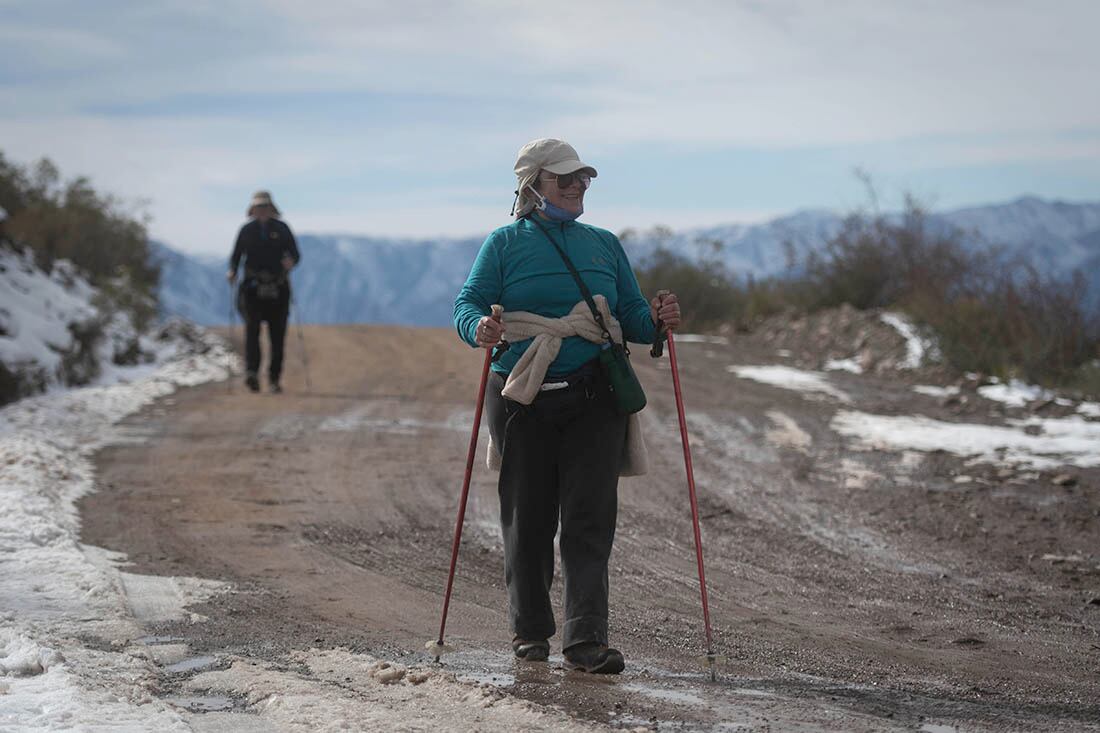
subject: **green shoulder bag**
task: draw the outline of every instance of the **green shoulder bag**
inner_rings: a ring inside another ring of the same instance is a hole
[[[624,336],[621,344],[615,343],[601,314],[598,310],[590,292],[567,255],[543,227],[532,219],[533,223],[540,229],[557,251],[575,280],[597,324],[601,328],[605,341],[599,354],[599,361],[602,372],[609,385],[619,414],[626,415],[638,412],[646,406],[646,395],[629,361],[629,353]]]

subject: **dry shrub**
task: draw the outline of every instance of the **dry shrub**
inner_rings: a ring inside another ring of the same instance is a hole
[[[1052,385],[1072,383],[1079,371],[1100,355],[1100,319],[1090,307],[1085,277],[1079,272],[1065,278],[1039,272],[1034,265],[1018,257],[1007,257],[999,247],[968,241],[964,233],[931,223],[925,211],[910,198],[901,217],[853,215],[820,253],[811,255],[805,263],[803,282],[791,287],[801,293],[808,311],[846,303],[862,309],[887,308],[902,309],[937,332],[946,361],[961,370],[977,371]]]
[[[651,298],[658,290],[667,289],[676,293],[684,313],[683,327],[687,330],[705,330],[726,321],[737,311],[739,292],[731,280],[723,264],[717,260],[700,262],[695,262],[660,245],[652,254],[641,261],[635,270],[642,292]]]
[[[812,312],[846,303],[860,309],[899,309],[936,331],[944,357],[955,369],[1020,378],[1045,385],[1070,387],[1085,394],[1100,395],[1100,315],[1089,304],[1096,301],[1081,273],[1060,277],[1040,272],[1034,265],[931,219],[919,204],[910,197],[901,216],[859,213],[848,216],[841,230],[818,251],[793,264],[790,275],[759,280],[734,278],[720,262],[721,243],[714,243],[712,256],[691,260],[659,244],[655,253],[641,262],[637,272],[644,293],[671,287],[681,296],[687,325],[701,330],[725,322],[744,328],[778,311]]]

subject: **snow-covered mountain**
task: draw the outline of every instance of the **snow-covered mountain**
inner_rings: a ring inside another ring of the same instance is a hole
[[[454,297],[467,275],[483,236],[462,239],[406,240],[348,236],[303,235],[298,239],[304,262],[293,278],[300,321],[316,323],[367,322],[444,326],[450,324]],[[1047,271],[1065,275],[1080,268],[1091,280],[1093,294],[1100,294],[1100,203],[1070,203],[1027,197],[1009,203],[961,209],[935,214],[932,222],[970,232],[972,241],[999,244],[1028,256]],[[819,248],[840,229],[844,216],[830,211],[801,211],[760,224],[741,224],[667,232],[630,232],[623,237],[624,245],[636,263],[660,244],[690,257],[718,257],[735,275],[760,277],[784,273],[788,265],[788,251],[798,256]],[[166,313],[182,315],[204,324],[226,323],[229,315],[230,292],[224,278],[225,260],[195,259],[161,246],[158,253],[162,266],[161,303]]]
[[[397,241],[358,237],[323,237],[306,235],[298,240],[304,265],[295,271],[293,285],[300,310],[299,317],[306,322],[381,322],[411,325],[445,325],[450,322],[455,295],[464,281],[483,238],[431,241]],[[307,266],[312,262],[318,263],[316,267]]]
[[[189,256],[156,242],[151,242],[151,257],[161,268],[161,282],[158,295],[161,311],[167,315],[177,315],[200,324],[223,324],[228,322],[230,299],[224,273],[227,268],[224,260]]]
[[[929,217],[929,226],[963,232],[967,243],[1000,245],[1025,256],[1046,272],[1065,275],[1079,268],[1088,275],[1100,254],[1100,203],[1079,204],[1025,197],[1011,202],[935,213]],[[734,275],[768,276],[782,273],[788,266],[788,250],[799,256],[819,248],[840,230],[844,216],[827,210],[800,211],[757,225],[731,225],[676,232],[664,238],[645,231],[625,240],[633,256],[645,256],[659,243],[685,255],[718,257]]]
[[[798,256],[819,248],[839,231],[844,217],[832,212],[821,210],[803,210],[759,224],[736,224],[684,230],[677,232],[653,230],[639,232],[631,231],[621,233],[624,245],[635,264],[660,245],[694,259],[717,259],[723,262],[729,272],[735,275],[759,277],[781,274],[788,268],[789,253]]]
[[[464,281],[483,238],[427,240],[401,240],[366,237],[298,235],[302,264],[292,275],[294,302],[292,318],[309,323],[341,323],[376,322],[424,326],[446,325],[450,322],[454,297]],[[193,258],[158,243],[154,252],[161,267],[160,303],[165,315],[178,315],[205,325],[228,323],[232,293],[225,277],[229,252],[225,259]]]
[[[965,231],[979,233],[987,242],[1004,245],[1018,250],[1049,271],[1065,273],[1079,268],[1088,273],[1086,263],[1100,256],[1100,203],[1078,204],[1044,200],[1034,197],[1026,197],[1007,204],[962,209],[944,214],[938,217],[947,223]]]

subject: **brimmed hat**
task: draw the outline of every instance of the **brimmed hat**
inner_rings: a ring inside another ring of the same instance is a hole
[[[252,196],[247,212],[247,216],[252,216],[254,208],[257,206],[266,205],[271,206],[276,216],[280,215],[279,209],[275,205],[269,192],[265,190],[257,190]]]
[[[515,217],[520,218],[528,213],[534,208],[535,202],[526,189],[528,185],[533,184],[542,169],[560,176],[585,169],[593,178],[598,175],[594,167],[581,161],[575,149],[565,141],[549,138],[540,138],[525,144],[519,151],[514,168],[518,181]]]

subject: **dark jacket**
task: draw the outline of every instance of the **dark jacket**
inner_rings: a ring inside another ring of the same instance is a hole
[[[288,255],[296,264],[301,260],[295,239],[289,227],[282,220],[271,218],[262,228],[259,219],[252,219],[240,229],[230,261],[230,270],[236,273],[243,257],[246,277],[253,277],[261,273],[281,278],[284,272],[281,260]]]

